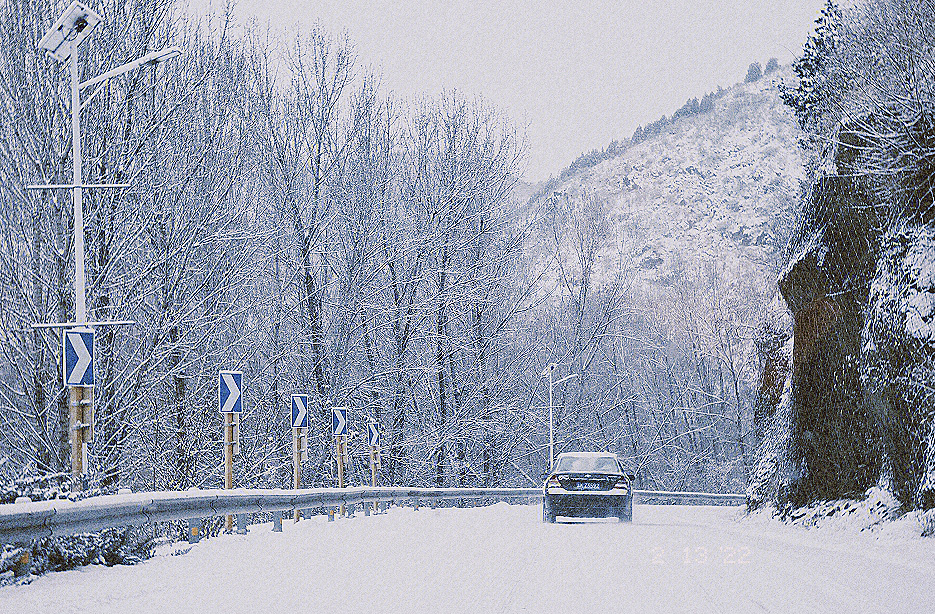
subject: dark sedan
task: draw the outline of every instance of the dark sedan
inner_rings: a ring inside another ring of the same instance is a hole
[[[570,517],[617,517],[621,521],[628,522],[632,521],[632,482],[634,476],[625,472],[622,465],[615,454],[600,452],[561,453],[544,485],[543,522],[554,523],[557,516]]]

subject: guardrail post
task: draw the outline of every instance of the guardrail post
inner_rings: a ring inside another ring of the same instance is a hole
[[[237,534],[246,535],[248,531],[247,526],[247,514],[236,514],[237,526]]]
[[[193,544],[197,543],[200,541],[203,531],[203,522],[201,518],[193,518],[188,520],[188,543]]]
[[[274,511],[273,514],[273,529],[272,527],[273,532],[283,532],[282,523],[282,511]]]
[[[31,566],[31,549],[29,545],[24,547],[23,552],[18,557],[12,568],[15,577],[21,577],[29,575]]]
[[[370,502],[365,502],[361,505],[363,505],[364,514],[365,518],[370,516],[370,510],[372,503]]]

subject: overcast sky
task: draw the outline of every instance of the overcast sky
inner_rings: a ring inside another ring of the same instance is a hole
[[[504,111],[527,134],[526,180],[539,181],[557,173],[582,153],[630,135],[636,127],[672,113],[688,99],[742,80],[750,63],[775,57],[787,65],[799,52],[825,0],[365,0],[238,0],[235,14],[241,22],[250,17],[289,33],[320,20],[333,33],[348,32],[362,64],[380,72],[385,88],[404,98],[456,89],[469,96],[480,95]],[[190,0],[192,7],[218,5],[218,0]]]

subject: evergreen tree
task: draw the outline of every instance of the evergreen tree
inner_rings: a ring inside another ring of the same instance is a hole
[[[763,73],[762,68],[759,62],[753,62],[748,68],[746,76],[744,80],[745,83],[752,83],[757,81],[761,78]]]
[[[785,103],[793,109],[800,124],[807,131],[811,131],[821,114],[819,109],[829,77],[827,69],[836,46],[836,34],[840,24],[841,12],[834,0],[829,0],[816,23],[815,32],[807,39],[802,56],[793,62],[793,70],[799,82],[795,87],[783,87],[781,94]]]

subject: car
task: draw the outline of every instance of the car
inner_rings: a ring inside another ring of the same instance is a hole
[[[616,454],[604,452],[566,452],[559,455],[543,486],[543,522],[554,523],[557,517],[587,517],[591,518],[616,517],[623,522],[631,522],[633,500],[632,489],[633,475],[626,472]]]

